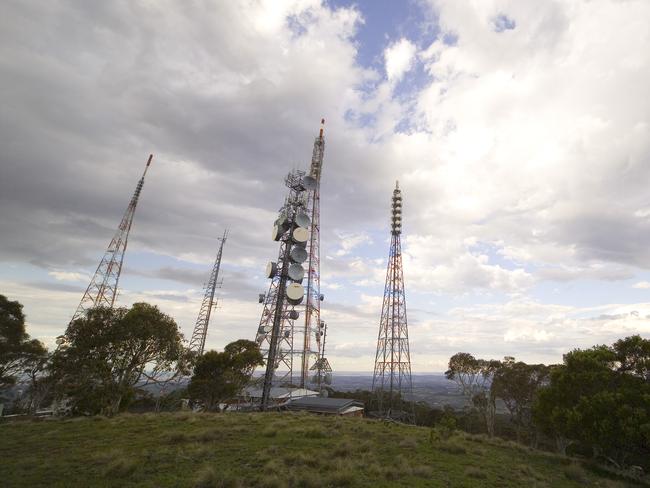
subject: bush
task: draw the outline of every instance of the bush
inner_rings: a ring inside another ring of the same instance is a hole
[[[441,434],[444,439],[449,439],[454,433],[457,427],[457,423],[456,419],[452,413],[446,411],[442,417],[439,424],[439,429]]]

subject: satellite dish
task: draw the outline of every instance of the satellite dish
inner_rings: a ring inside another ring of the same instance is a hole
[[[286,294],[287,298],[289,302],[294,305],[300,304],[302,302],[304,295],[304,289],[302,285],[298,283],[292,283],[287,287]]]
[[[263,326],[262,328],[265,334],[266,333],[267,333],[271,331],[272,327],[273,326],[266,325],[268,326]]]
[[[299,312],[295,310],[291,310],[289,313],[289,317],[291,320],[295,320],[299,318]]]
[[[294,247],[290,253],[290,259],[296,263],[302,263],[306,261],[308,257],[308,254],[304,248],[298,247]]]
[[[308,190],[312,190],[316,188],[317,184],[317,182],[315,178],[311,176],[305,176],[302,181],[303,186]]]
[[[293,230],[292,237],[294,243],[298,245],[305,246],[309,237],[309,231],[305,228],[301,227],[297,227],[297,228]]]
[[[277,273],[278,268],[277,267],[277,263],[271,261],[267,264],[266,269],[266,274],[267,278],[273,278]]]
[[[258,334],[265,334],[266,331],[265,331],[263,326],[260,326],[258,329]]]
[[[285,338],[289,338],[290,336],[290,330],[289,332],[288,330],[284,332],[284,336]]]
[[[324,301],[324,294],[320,294],[319,296],[319,300],[322,301]]]
[[[281,234],[285,232],[290,226],[290,222],[285,213],[280,213],[274,224],[274,225],[278,226],[279,230]]]
[[[301,212],[296,214],[295,220],[296,224],[301,227],[308,228],[309,228],[310,224],[311,224],[311,220],[307,214]]]
[[[297,282],[302,282],[305,274],[305,270],[300,264],[294,263],[289,266],[288,270],[288,274],[289,278]]]
[[[274,225],[272,233],[272,239],[275,241],[279,241],[281,237],[284,232],[278,225]]]
[[[258,295],[258,302],[260,303],[264,303],[265,299],[265,293],[264,295],[263,293]]]

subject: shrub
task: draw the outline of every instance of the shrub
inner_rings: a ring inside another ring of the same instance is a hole
[[[455,417],[451,413],[447,412],[442,416],[439,425],[439,429],[441,434],[444,439],[449,439],[453,435],[455,431],[457,426],[457,422]]]

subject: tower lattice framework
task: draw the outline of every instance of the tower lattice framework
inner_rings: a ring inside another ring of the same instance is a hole
[[[284,204],[280,210],[280,219],[286,219],[291,230],[300,224],[295,220],[300,213],[309,216],[308,237],[304,245],[306,258],[301,264],[306,271],[301,282],[304,287],[304,298],[298,305],[287,300],[287,286],[293,281],[288,278],[289,267],[296,264],[291,251],[300,246],[292,241],[291,231],[279,240],[280,245],[278,254],[277,269],[271,278],[268,292],[259,298],[264,305],[256,337],[267,366],[266,384],[269,376],[273,386],[307,387],[310,380],[309,374],[311,365],[321,357],[322,330],[324,326],[320,318],[320,304],[323,298],[320,292],[320,210],[320,180],[325,143],[322,126],[319,134],[315,139],[309,173],[298,170],[291,171],[285,179],[288,192]]]
[[[391,221],[391,241],[377,345],[372,388],[377,401],[378,408],[377,415],[381,417],[410,422],[414,420],[414,414],[412,400],[412,385],[405,292],[404,285],[401,248],[402,196],[397,182],[392,198]]]
[[[204,296],[190,341],[189,346],[190,351],[194,352],[199,356],[203,354],[210,320],[212,311],[216,306],[215,295],[216,288],[221,286],[219,279],[220,268],[224,245],[227,239],[228,233],[227,228],[220,240],[220,244],[210,277],[205,287]]]
[[[70,322],[85,315],[87,310],[102,306],[112,308],[117,297],[119,280],[129,235],[137,205],[144,182],[145,177],[154,155],[149,155],[143,175],[138,182],[134,193],[118,227],[87,288]]]

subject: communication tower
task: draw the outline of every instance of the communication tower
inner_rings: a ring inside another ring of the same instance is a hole
[[[74,321],[84,315],[87,310],[101,306],[112,308],[118,293],[118,285],[125,253],[127,246],[128,238],[139,197],[144,183],[145,176],[152,161],[153,155],[149,155],[143,174],[138,183],[134,193],[120,223],[85,292],[70,322]]]
[[[402,262],[401,243],[402,195],[397,181],[392,198],[391,227],[391,242],[377,345],[372,389],[379,405],[376,414],[380,417],[409,422],[414,421],[414,410],[412,400],[412,385],[405,295]]]
[[[262,409],[268,405],[270,388],[274,386],[307,387],[309,380],[310,363],[320,358],[324,324],[320,319],[320,303],[323,299],[320,289],[319,233],[320,229],[319,206],[320,199],[319,190],[324,147],[322,120],[319,134],[315,140],[309,173],[297,170],[290,172],[285,180],[288,194],[273,227],[273,239],[281,244],[277,262],[270,262],[265,273],[271,280],[268,292],[259,296],[264,305],[256,336],[256,340],[265,358],[266,368],[262,399]]]
[[[216,288],[221,286],[222,283],[218,281],[222,256],[223,248],[228,236],[228,229],[226,229],[223,235],[219,240],[221,241],[209,280],[205,287],[204,297],[200,309],[191,338],[188,348],[199,356],[203,354],[211,313],[217,303],[214,299]]]

